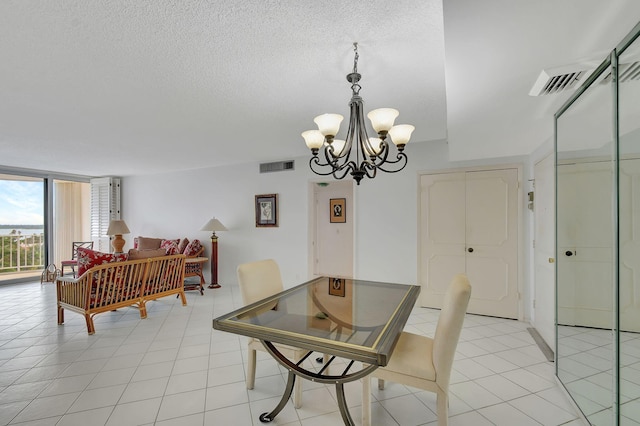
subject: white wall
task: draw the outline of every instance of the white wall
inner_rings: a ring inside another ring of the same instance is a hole
[[[124,177],[122,183],[122,215],[132,232],[127,239],[127,248],[132,247],[132,238],[137,235],[170,238],[197,238],[207,244],[206,256],[210,255],[209,233],[198,231],[210,217],[216,216],[230,231],[219,233],[219,282],[223,285],[236,285],[235,269],[239,263],[273,257],[280,265],[285,286],[289,287],[308,278],[308,182],[322,180],[308,169],[308,157],[295,159],[295,171],[259,174],[258,163],[185,171],[159,175]],[[395,174],[380,173],[374,180],[365,179],[355,189],[355,276],[364,279],[412,284],[417,282],[418,176],[420,172],[462,167],[520,163],[525,165],[523,183],[528,179],[528,158],[508,158],[475,162],[449,162],[447,142],[436,142],[409,144],[406,149],[409,159],[407,169]],[[276,228],[255,228],[254,195],[278,192],[280,226]],[[529,241],[528,221],[524,219],[523,239]],[[525,264],[522,277],[529,277],[529,266]],[[523,285],[526,299],[529,279]],[[530,258],[526,249],[524,259]]]

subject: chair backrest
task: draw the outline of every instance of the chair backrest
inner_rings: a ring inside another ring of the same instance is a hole
[[[277,264],[273,259],[265,260],[247,263],[239,265],[237,269],[237,276],[244,304],[247,305],[277,293],[283,291],[283,285],[279,268]]]
[[[93,241],[89,241],[87,242],[72,242],[72,260],[77,258],[77,254],[78,248],[82,247],[85,248],[92,250],[93,248]]]
[[[471,287],[468,278],[463,274],[457,274],[453,278],[445,295],[444,302],[438,321],[434,337],[433,348],[433,361],[436,373],[436,382],[444,389],[448,388],[454,356],[464,320],[471,292]]]

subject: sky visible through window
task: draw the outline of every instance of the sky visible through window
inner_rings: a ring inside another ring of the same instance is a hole
[[[35,181],[13,180],[0,179],[0,225],[43,225],[44,221],[43,215],[44,209],[43,191],[44,185],[42,180]],[[0,234],[5,233],[3,229],[0,229]]]

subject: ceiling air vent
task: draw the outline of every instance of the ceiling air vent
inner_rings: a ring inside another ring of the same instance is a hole
[[[289,161],[282,161],[267,163],[260,163],[260,173],[266,173],[284,171],[290,170],[294,170],[294,161],[293,160]]]
[[[558,93],[575,88],[591,73],[592,69],[584,69],[580,70],[575,70],[567,72],[553,72],[550,70],[543,70],[540,74],[529,93],[530,96],[540,96]]]
[[[623,63],[619,64],[619,72],[618,70],[619,78],[619,82],[622,83],[640,80],[640,62],[636,61],[631,63]],[[608,73],[606,77],[602,80],[601,84],[606,84],[610,83],[611,79],[611,73]]]

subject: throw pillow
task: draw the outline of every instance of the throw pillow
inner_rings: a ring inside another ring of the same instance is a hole
[[[183,254],[188,257],[192,257],[196,255],[200,252],[203,247],[199,240],[195,239],[189,243],[188,244],[185,248]]]
[[[182,254],[189,243],[189,240],[186,238],[184,238],[179,242],[178,247],[178,253]]]
[[[138,239],[138,245],[136,248],[140,250],[153,249],[159,249],[162,242],[164,240],[160,238],[151,238],[139,236]]]
[[[94,266],[113,262],[126,261],[128,257],[127,253],[118,254],[104,253],[81,247],[77,248],[78,276],[83,275],[86,271]]]
[[[174,240],[163,240],[161,243],[160,248],[166,250],[166,254],[169,255],[179,254],[178,248],[178,243]]]
[[[135,260],[151,258],[165,256],[167,253],[165,249],[161,248],[154,250],[144,250],[130,249],[128,253],[128,260]]]

